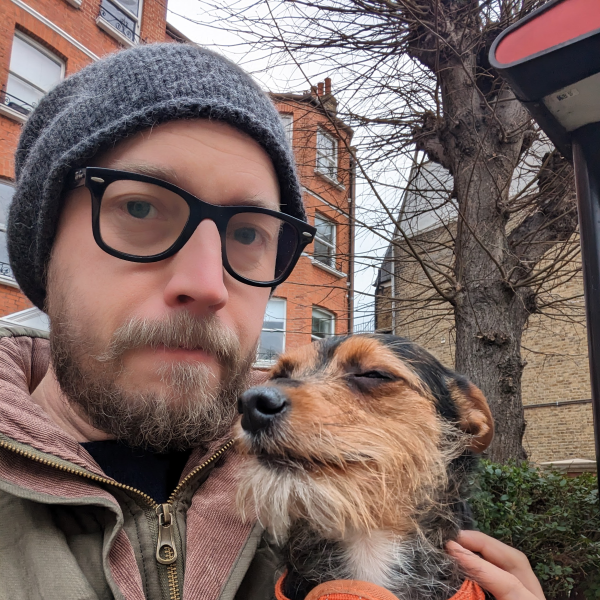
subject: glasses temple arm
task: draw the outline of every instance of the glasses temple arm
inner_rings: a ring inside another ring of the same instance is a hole
[[[70,171],[67,177],[66,183],[66,187],[69,191],[85,185],[86,168],[78,168]]]

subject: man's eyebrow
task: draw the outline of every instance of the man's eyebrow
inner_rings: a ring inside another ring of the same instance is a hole
[[[177,172],[173,169],[169,167],[152,164],[151,163],[122,161],[117,160],[112,164],[110,168],[135,173],[152,177],[173,183],[177,183],[178,177]]]
[[[110,168],[139,174],[153,177],[178,185],[178,175],[176,171],[170,167],[157,165],[143,162],[134,162],[118,160],[111,164]],[[257,194],[257,195],[242,197],[237,197],[227,204],[234,206],[254,206],[279,211],[280,207],[279,202],[274,203],[263,197]]]
[[[274,203],[259,195],[254,196],[240,197],[229,203],[233,206],[253,206],[265,208],[278,211],[280,208],[278,201],[274,207]]]

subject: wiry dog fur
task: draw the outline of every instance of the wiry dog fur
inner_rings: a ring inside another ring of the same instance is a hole
[[[380,584],[404,600],[445,600],[456,592],[465,578],[442,548],[466,524],[464,511],[468,475],[474,464],[474,454],[489,445],[493,432],[492,418],[483,395],[473,384],[449,370],[419,346],[396,336],[361,335],[331,338],[291,352],[281,357],[271,372],[267,387],[274,387],[285,396],[285,406],[260,432],[236,425],[237,448],[251,458],[240,485],[240,506],[251,511],[283,544],[287,570],[284,591],[290,600],[300,600],[317,584],[334,579],[356,579]],[[243,398],[262,391],[257,388],[243,395],[240,409],[244,411]]]

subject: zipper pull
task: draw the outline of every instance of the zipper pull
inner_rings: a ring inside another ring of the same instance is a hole
[[[158,536],[158,540],[156,552],[156,560],[161,564],[168,565],[174,563],[177,558],[177,554],[173,534],[173,517],[170,511],[172,505],[168,504],[157,505],[156,511],[159,521]]]

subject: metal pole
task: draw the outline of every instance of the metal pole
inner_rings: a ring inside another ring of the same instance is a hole
[[[587,323],[589,358],[596,452],[597,467],[600,474],[600,123],[593,123],[576,130],[573,135],[573,154],[579,216],[579,223]]]

